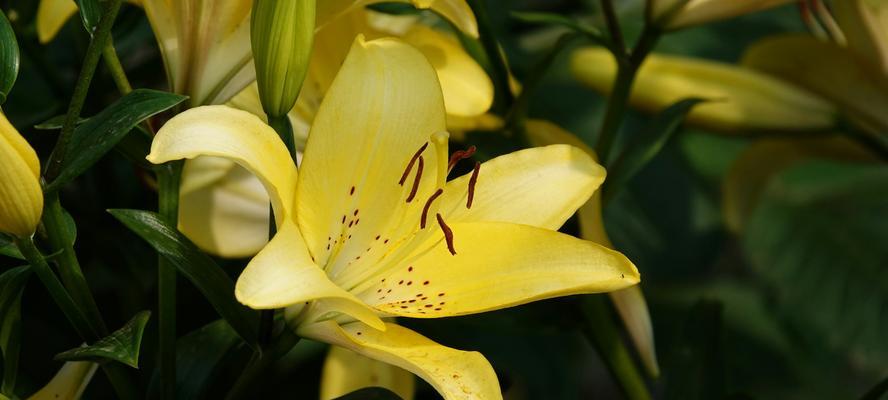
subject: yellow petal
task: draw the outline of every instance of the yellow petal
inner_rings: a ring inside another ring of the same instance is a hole
[[[386,324],[387,329],[383,331],[374,330],[361,323],[351,323],[340,326],[332,322],[326,322],[301,327],[298,332],[302,336],[347,348],[361,355],[397,366],[414,373],[434,387],[445,400],[459,400],[480,399],[491,400],[502,399],[497,376],[487,360],[480,353],[461,351],[440,345],[413,331],[395,324]]]
[[[297,227],[292,222],[285,222],[274,237],[250,262],[238,278],[235,289],[235,295],[238,301],[254,309],[270,309],[286,307],[298,303],[305,303],[320,299],[341,299],[335,304],[341,309],[335,310],[380,329],[384,329],[384,325],[374,312],[353,295],[340,288],[328,279],[323,270],[315,264],[305,245]]]
[[[89,383],[99,365],[91,362],[66,362],[56,375],[52,379],[48,384],[29,397],[29,400],[70,400],[79,399]]]
[[[268,242],[269,220],[269,197],[261,182],[248,171],[228,159],[212,157],[200,157],[186,162],[182,175],[178,229],[203,250],[218,256],[236,258],[255,255]]]
[[[422,25],[416,25],[403,36],[403,40],[420,50],[432,64],[436,71],[442,88],[446,110],[448,114],[465,117],[480,115],[488,111],[492,104],[494,91],[492,82],[483,69],[462,47],[455,39],[440,32]]]
[[[447,217],[447,222],[509,222],[556,230],[586,202],[604,180],[606,170],[580,149],[567,145],[554,145],[522,150],[501,156],[481,164],[475,188],[472,208],[466,208],[469,183],[472,172],[448,182],[442,195],[440,212]]]
[[[839,136],[805,139],[786,139],[772,138],[756,141],[735,160],[722,183],[722,211],[727,227],[734,233],[742,233],[744,224],[757,204],[759,197],[773,176],[791,166],[807,160],[819,158],[850,162],[877,162],[878,158],[857,143],[845,137]]]
[[[673,14],[666,23],[666,27],[674,29],[726,19],[774,7],[795,1],[793,0],[690,0],[677,12]]]
[[[474,14],[465,0],[394,0],[395,2],[410,3],[420,9],[430,9],[448,20],[463,32],[473,37],[478,38],[478,29]],[[317,8],[317,28],[322,28],[344,14],[367,6],[371,4],[383,2],[383,0],[326,0],[318,2]]]
[[[822,41],[808,35],[784,35],[765,39],[749,47],[741,62],[746,66],[772,75],[806,88],[827,98],[837,104],[841,110],[867,129],[880,133],[888,130],[888,113],[884,113],[888,105],[888,76],[884,75],[877,66],[858,58],[850,51],[835,44]]]
[[[292,210],[295,194],[296,178],[296,168],[285,146],[273,129],[252,114],[226,106],[203,106],[186,111],[174,117],[159,130],[153,141],[151,151],[147,158],[151,162],[157,164],[179,159],[191,159],[200,156],[224,157],[237,163],[258,177],[268,191],[278,224],[285,218],[292,218]]]
[[[378,276],[355,290],[364,301],[387,314],[420,318],[432,318],[470,314],[509,307],[544,299],[577,294],[606,292],[631,286],[639,281],[639,275],[634,265],[621,254],[597,244],[554,231],[523,225],[504,223],[455,223],[450,225],[454,239],[455,256],[451,254],[443,238],[432,248],[418,252],[416,256],[406,259],[395,269],[382,276]]]
[[[844,0],[834,2],[833,7],[837,20],[848,41],[848,46],[860,56],[867,58],[875,65],[879,67],[883,75],[888,75],[888,2],[877,0]]]
[[[321,378],[320,395],[321,400],[332,400],[365,387],[380,387],[390,390],[405,400],[413,400],[415,385],[413,374],[399,367],[363,356],[345,348],[332,345],[323,366]]]
[[[55,37],[70,17],[77,12],[77,6],[74,0],[41,0],[38,7],[36,21],[38,39],[40,43],[47,43]]]
[[[643,363],[652,376],[656,376],[660,373],[656,355],[652,324],[645,299],[639,286],[635,285],[624,289],[610,292],[609,295],[631,338]],[[593,159],[597,159],[594,151],[575,135],[550,122],[541,120],[529,120],[526,125],[529,141],[534,145],[538,146],[559,143],[569,144],[581,149],[589,154]],[[590,200],[578,210],[579,223],[581,237],[609,248],[614,248],[605,230],[602,216],[601,191],[596,191]]]
[[[746,133],[758,131],[807,132],[827,129],[835,125],[837,117],[835,108],[822,98],[790,83],[750,69],[724,63],[682,57],[652,54],[648,57],[640,69],[632,90],[631,104],[649,113],[656,113],[676,102],[693,96],[713,100],[697,106],[689,113],[686,122],[691,125],[719,132],[742,132]],[[609,51],[602,48],[585,48],[576,52],[572,59],[572,71],[580,81],[601,93],[609,93],[616,73],[616,64]]]
[[[447,128],[451,135],[451,139],[458,141],[464,141],[466,133],[472,131],[481,131],[488,132],[500,130],[504,125],[504,121],[497,115],[490,113],[487,113],[472,117],[463,117],[447,114]]]
[[[40,164],[35,152],[1,112],[0,115],[0,232],[11,233],[18,236],[30,236],[35,230],[41,217],[43,206],[43,196],[39,181]]]
[[[436,149],[441,146],[446,153],[446,135],[439,144],[429,143],[431,136],[444,129],[444,109],[442,95],[433,69],[423,55],[413,47],[393,39],[382,39],[366,42],[359,36],[319,109],[306,145],[298,187],[298,222],[311,252],[335,281],[338,273],[380,257],[401,238],[412,232],[417,226],[422,205],[435,189],[439,159]],[[398,183],[411,158],[424,145],[428,145],[423,154],[425,168],[416,194],[411,202],[407,202],[418,166],[402,186]]]
[[[306,105],[298,103],[288,114],[293,130],[295,148],[299,152],[304,151],[305,145],[307,138],[309,125],[316,111],[317,105],[312,106],[310,112],[306,113]],[[267,118],[260,102],[257,84],[254,82],[242,90],[228,101],[226,105],[252,113],[267,123]],[[307,86],[304,85],[299,100],[305,100],[306,96],[311,98],[312,94],[308,94]]]

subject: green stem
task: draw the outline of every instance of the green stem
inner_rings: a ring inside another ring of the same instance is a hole
[[[650,400],[651,396],[646,385],[622,339],[607,304],[602,296],[587,296],[582,300],[581,309],[586,326],[584,330],[586,335],[596,348],[619,383],[628,400]]]
[[[113,44],[113,38],[109,37],[107,43],[103,50],[103,60],[111,75],[119,91],[122,95],[126,95],[132,91],[132,87],[125,73],[125,71],[118,57]]]
[[[292,127],[289,118],[286,114],[282,116],[275,116],[268,114],[268,125],[271,126],[280,137],[286,146],[295,166],[296,162],[296,152],[294,134],[293,136]]]
[[[54,252],[60,252],[56,259],[58,263],[60,277],[65,287],[71,294],[76,304],[85,314],[101,336],[107,335],[108,331],[88,284],[84,276],[73,246],[75,238],[67,225],[66,218],[57,193],[47,193],[45,200],[44,213],[42,219],[51,246]]]
[[[505,60],[495,36],[489,18],[486,5],[483,0],[468,0],[469,5],[475,15],[477,21],[479,34],[479,39],[483,47],[490,66],[495,90],[495,98],[498,100],[497,105],[503,110],[509,109],[512,105],[514,99],[509,82],[509,71]]]
[[[177,275],[175,267],[163,257],[158,257],[158,300],[160,377],[161,399],[174,399],[176,395],[176,288]],[[157,168],[158,189],[158,207],[161,218],[172,226],[176,226],[178,221],[179,187],[183,162],[179,161],[173,161],[162,165]]]
[[[601,7],[609,34],[611,42],[615,47],[616,50],[624,54],[626,53],[626,47],[625,43],[617,16],[611,0],[601,0]]]
[[[91,40],[78,77],[59,137],[48,161],[45,176],[46,180],[50,181],[58,175],[65,157],[72,134],[84,104],[96,67],[110,36],[110,31],[121,5],[122,0],[109,0],[101,4],[105,5],[102,15]]]
[[[630,55],[615,53],[614,55],[618,62],[617,76],[610,94],[596,149],[601,163],[608,166],[615,141],[627,109],[632,87],[638,70],[644,60],[659,40],[660,34],[656,29],[646,26]]]

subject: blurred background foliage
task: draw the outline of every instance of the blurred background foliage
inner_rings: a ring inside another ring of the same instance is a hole
[[[662,376],[649,381],[653,397],[671,399],[825,399],[858,398],[888,374],[888,200],[888,168],[883,164],[854,164],[825,159],[798,163],[771,176],[741,233],[731,233],[722,214],[722,185],[734,164],[756,139],[683,128],[605,209],[606,226],[615,246],[638,265],[651,312]],[[402,322],[446,346],[483,351],[497,369],[508,399],[561,399],[622,398],[621,390],[583,334],[576,299],[542,301],[515,309],[432,322],[406,320]],[[155,253],[103,210],[110,208],[154,209],[156,200],[145,173],[119,154],[110,154],[60,195],[80,227],[77,248],[86,275],[110,326],[118,326],[156,299]],[[49,152],[56,131],[35,130],[33,126],[64,112],[89,38],[75,18],[69,21],[58,38],[46,46],[38,45],[34,28],[35,0],[0,0],[17,32],[22,55],[20,76],[3,110],[41,154]],[[179,282],[180,367],[186,381],[181,398],[204,386],[216,397],[215,382],[229,382],[250,355],[223,324],[213,323],[218,317],[198,291],[184,279]],[[655,51],[736,63],[748,45],[775,33],[807,31],[795,6],[791,5],[665,35]],[[510,17],[510,11],[538,11],[568,15],[601,27],[597,0],[489,0],[492,22],[515,76],[521,81],[565,29],[527,24]],[[18,389],[27,394],[43,385],[62,364],[52,358],[78,339],[39,282],[32,280],[23,299],[24,336]],[[581,41],[562,52],[544,78],[528,109],[530,117],[552,120],[592,144],[601,122],[606,99],[577,83],[568,70],[569,54]],[[116,47],[134,87],[166,89],[162,61],[143,11],[125,4],[112,31]],[[276,367],[261,397],[314,398],[325,347],[304,341]],[[112,80],[101,64],[83,115],[93,115],[118,97]],[[520,145],[498,133],[469,133],[465,142],[476,145],[482,158],[505,153]],[[630,44],[643,25],[643,0],[615,2]],[[100,373],[85,393],[87,398],[111,397],[110,385]],[[621,138],[641,130],[650,117],[630,111]],[[141,371],[153,371],[156,341],[143,341]],[[220,261],[234,277],[243,261]],[[436,398],[435,391],[421,383],[418,398]],[[3,269],[18,265],[16,260],[0,256]],[[210,364],[227,360],[226,367],[211,373]],[[156,337],[156,324],[149,322],[147,337]],[[577,233],[573,220],[563,230]]]

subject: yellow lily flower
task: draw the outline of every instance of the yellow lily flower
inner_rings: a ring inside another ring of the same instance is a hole
[[[888,3],[883,1],[865,0],[843,0],[834,2],[834,7],[836,18],[847,41],[848,47],[858,55],[867,59],[881,70],[883,75],[888,75]]]
[[[38,6],[36,21],[36,28],[38,39],[40,43],[47,43],[56,36],[69,18],[77,12],[77,6],[74,0],[41,0]]]
[[[645,61],[638,72],[630,97],[630,104],[648,113],[658,113],[673,103],[687,98],[696,97],[711,100],[693,108],[685,120],[688,124],[709,130],[726,133],[772,131],[794,133],[826,130],[835,125],[837,120],[837,111],[833,105],[818,96],[792,84],[757,71],[725,63],[675,56],[652,54]],[[583,48],[574,53],[571,62],[571,69],[577,79],[600,93],[609,93],[616,74],[616,62],[608,50],[601,48]]]
[[[792,2],[796,0],[648,0],[647,7],[648,19],[666,29],[678,29],[731,18],[745,14],[763,10]]]
[[[659,366],[656,353],[653,329],[647,304],[640,287],[637,285],[608,293],[631,338],[644,366],[651,375],[655,377],[659,375]],[[549,121],[532,119],[527,121],[526,126],[529,142],[535,146],[543,146],[555,144],[568,144],[583,150],[597,162],[597,154],[575,135]],[[602,215],[601,192],[597,190],[592,198],[581,207],[578,211],[580,235],[583,239],[589,240],[609,248],[614,248],[605,229]]]
[[[77,361],[79,362],[66,362],[55,376],[51,380],[48,384],[32,395],[27,399],[32,400],[76,400],[80,398],[98,368],[98,364],[90,362]]]
[[[34,233],[42,215],[43,203],[43,195],[39,181],[40,171],[40,163],[35,151],[10,123],[4,114],[0,113],[0,232],[10,233],[22,237],[27,237]]]
[[[366,357],[341,347],[331,346],[323,366],[321,378],[320,395],[320,400],[332,400],[357,390],[368,387],[381,387],[392,391],[404,400],[410,400],[414,399],[415,383],[413,374],[401,368]]]
[[[272,240],[253,258],[238,279],[234,293],[241,303],[259,309],[287,307],[287,319],[299,335],[333,344],[410,371],[431,383],[446,399],[501,397],[495,373],[482,355],[443,347],[411,330],[380,320],[389,317],[437,318],[488,311],[552,297],[617,290],[638,283],[639,275],[633,264],[621,254],[556,231],[604,180],[604,170],[579,149],[562,145],[524,150],[477,165],[473,172],[447,183],[449,164],[443,95],[434,70],[421,52],[395,39],[364,40],[359,36],[319,108],[298,174],[281,140],[265,123],[250,113],[223,106],[200,107],[175,116],[157,133],[148,160],[154,163],[206,155],[229,158],[256,175],[268,191],[279,230]]]
[[[375,38],[396,35],[419,49],[432,64],[435,69],[443,91],[448,129],[458,135],[467,130],[494,128],[502,124],[501,120],[486,113],[493,102],[493,85],[483,69],[466,53],[455,39],[443,33],[420,24],[413,17],[394,17],[372,12],[359,6],[339,13],[334,20],[328,19],[315,35],[315,50],[312,55],[309,72],[297,103],[288,115],[293,128],[297,150],[302,150],[319,105],[343,62],[349,46],[357,35]],[[254,255],[268,241],[258,232],[267,231],[269,217],[267,211],[268,197],[256,178],[232,162],[220,159],[199,158],[187,161],[183,174],[180,196],[179,229],[205,251],[225,257],[244,257]],[[232,99],[228,104],[264,118],[256,85],[251,85]]]

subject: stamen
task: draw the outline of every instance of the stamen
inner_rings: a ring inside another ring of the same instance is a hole
[[[476,151],[476,147],[473,145],[466,150],[459,150],[454,152],[451,156],[448,165],[448,173],[452,170],[459,161],[470,158],[474,155]]]
[[[426,148],[429,142],[425,142],[413,156],[409,162],[398,183],[402,186],[406,180],[406,179],[414,164],[421,154]]]
[[[417,171],[411,191],[406,200],[407,203],[411,202],[415,196],[417,192],[420,181],[423,171],[424,165],[424,161],[422,156],[420,156],[419,159]]]
[[[442,217],[440,213],[437,213],[436,216],[438,223],[442,230],[444,234],[448,249],[453,256],[457,254],[454,248],[453,237],[453,233],[451,229],[447,226]]]
[[[475,189],[477,182],[478,175],[480,170],[480,162],[476,162],[474,165],[473,171],[471,176],[469,180],[468,187],[467,209],[470,209],[472,205],[474,197]]]
[[[439,188],[433,195],[429,197],[423,209],[420,228],[424,229],[426,225],[428,211],[433,201],[443,193],[443,189]]]

